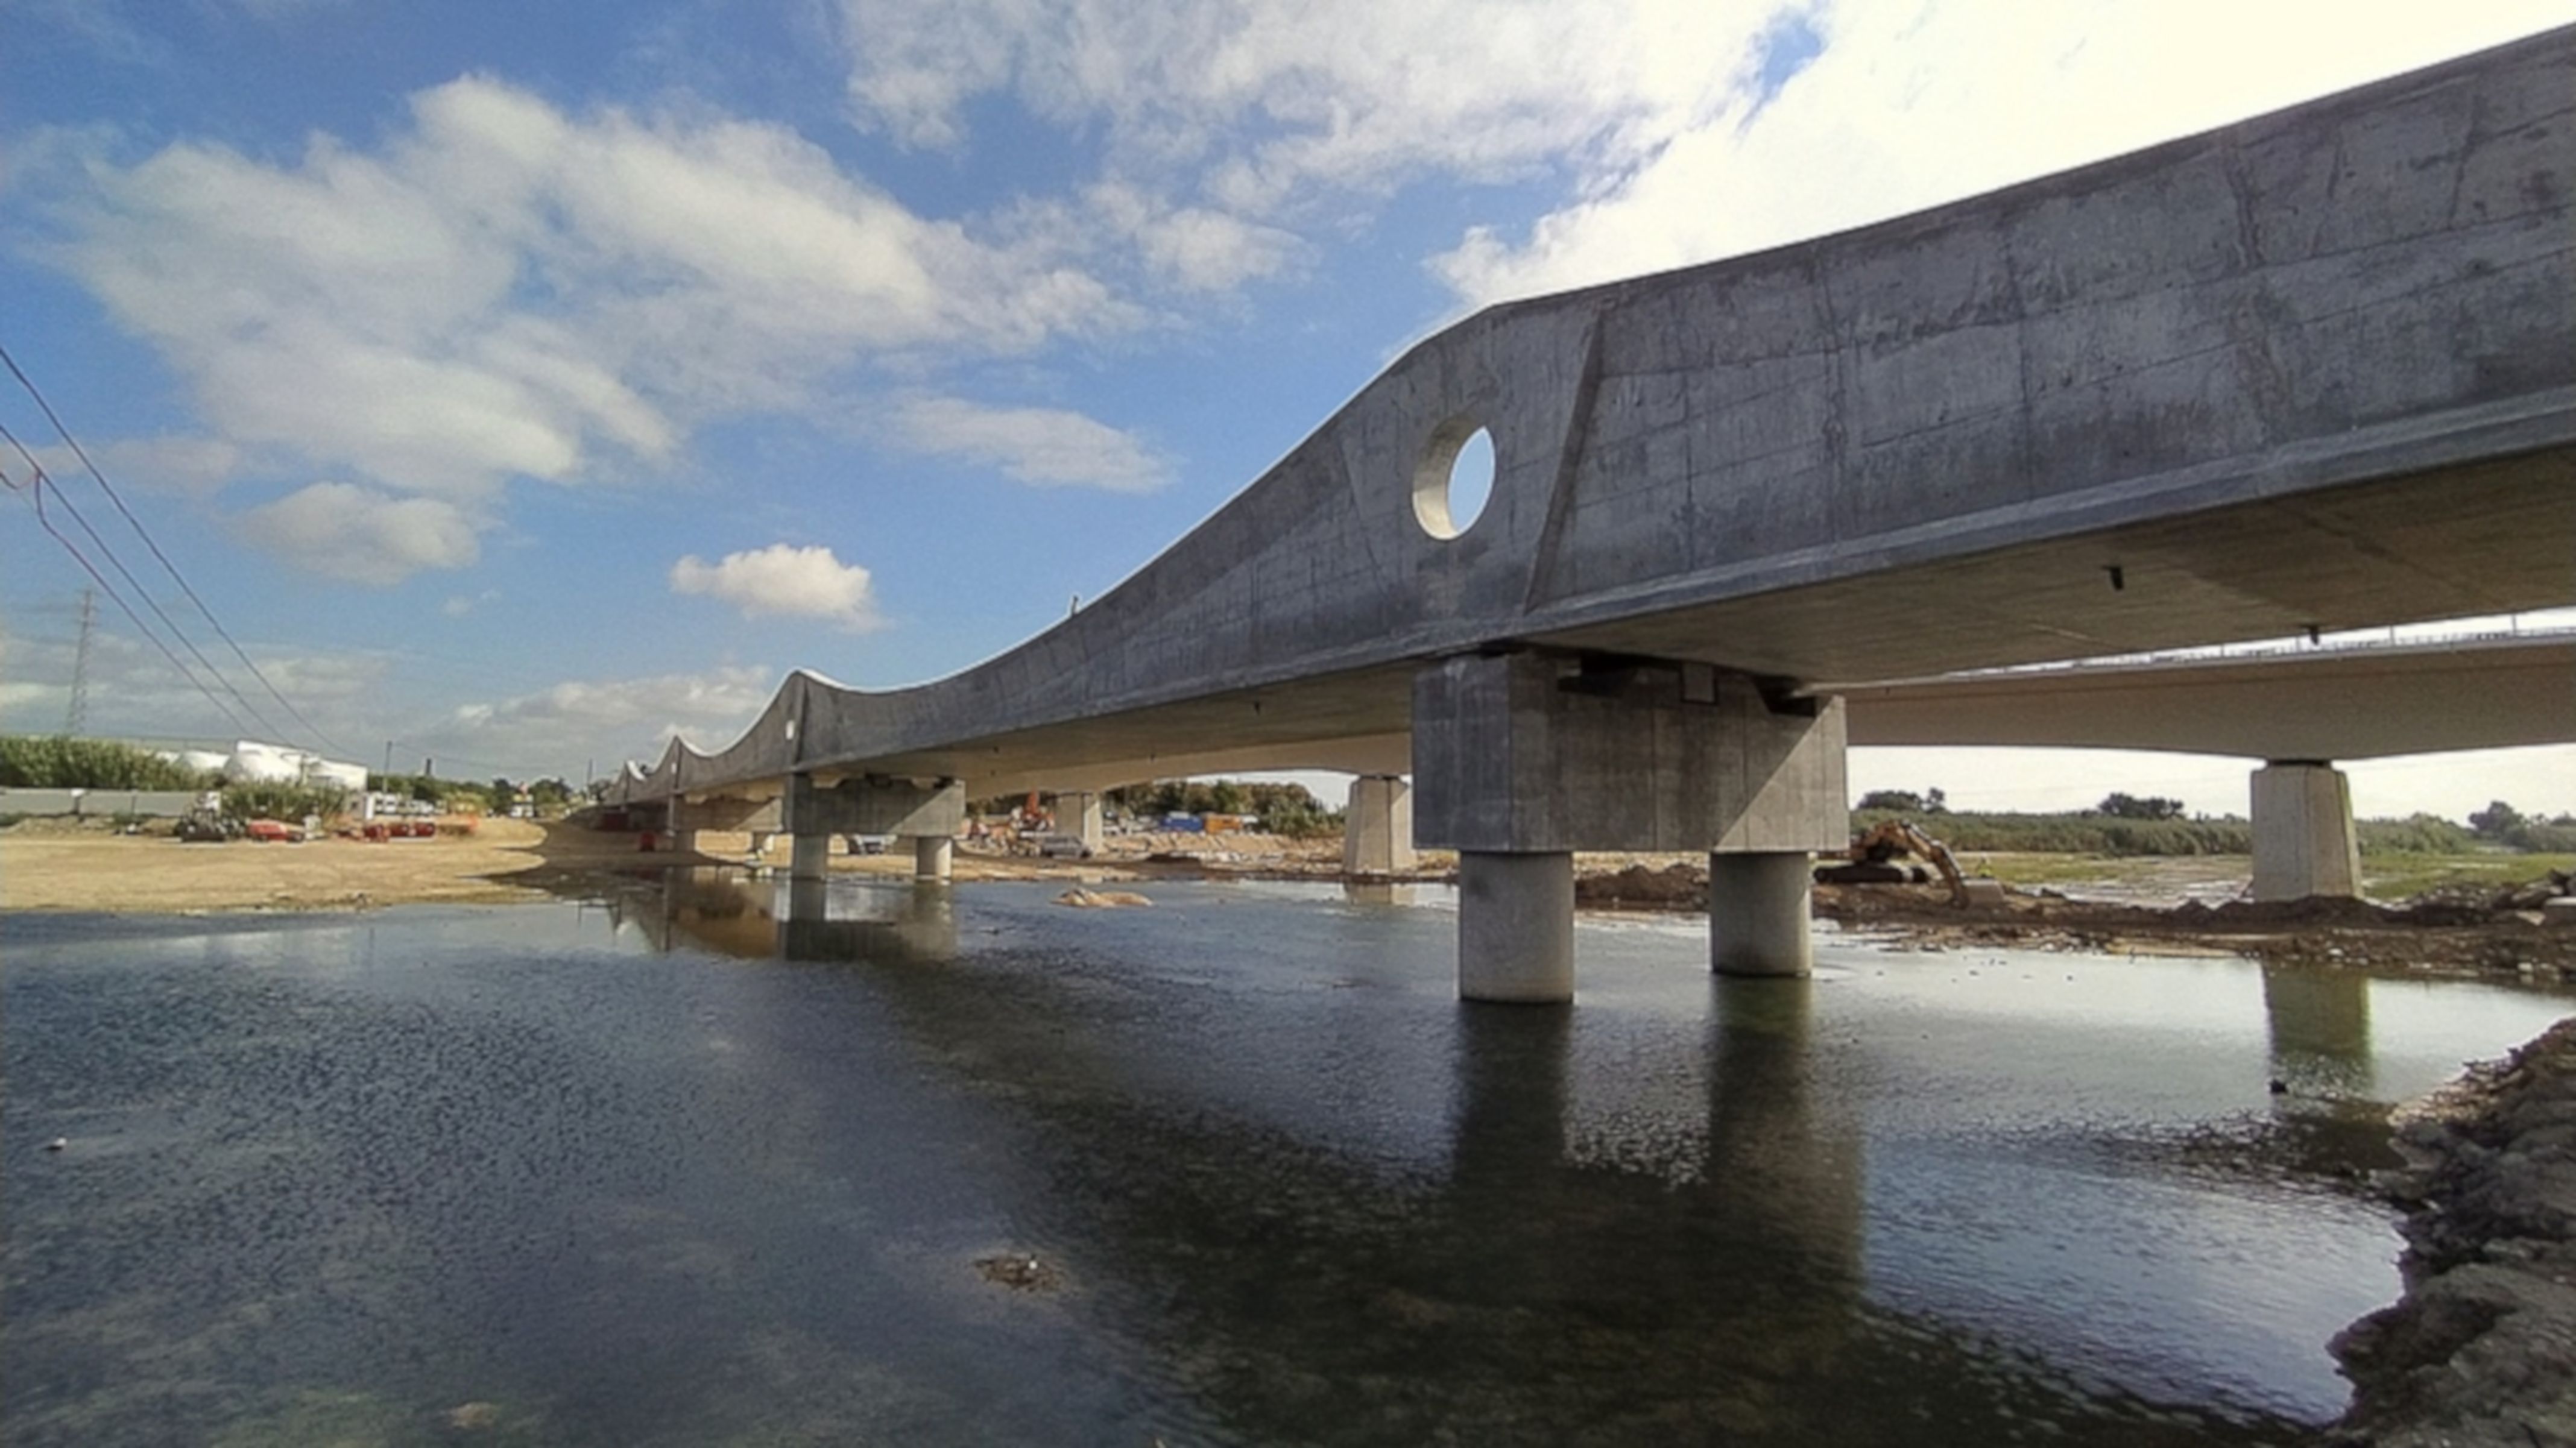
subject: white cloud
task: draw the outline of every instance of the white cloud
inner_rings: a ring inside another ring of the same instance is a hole
[[[807,617],[827,619],[855,632],[882,626],[874,607],[869,570],[859,565],[841,563],[827,546],[797,547],[781,543],[763,549],[727,554],[719,563],[709,564],[693,555],[681,558],[671,569],[668,580],[675,594],[711,596],[734,605],[747,617],[770,616]]]
[[[126,485],[202,498],[210,496],[244,472],[248,460],[244,449],[223,439],[167,434],[161,437],[124,439],[83,445],[90,459],[119,489]],[[69,446],[56,445],[31,449],[47,474],[59,482],[74,483],[86,477],[89,469]]]
[[[1129,325],[1139,316],[1047,239],[979,241],[961,223],[920,217],[785,127],[706,113],[567,112],[498,80],[470,76],[413,95],[409,125],[369,150],[317,135],[296,159],[274,163],[207,142],[180,142],[127,166],[80,137],[53,136],[53,154],[70,154],[43,182],[54,235],[44,254],[84,281],[123,327],[150,340],[186,381],[220,444],[257,448],[399,491],[479,499],[515,477],[572,483],[614,464],[660,464],[706,420],[810,405],[855,363],[1018,353],[1062,336]]]
[[[763,666],[749,665],[619,680],[562,682],[537,692],[458,708],[434,735],[433,742],[484,759],[538,761],[525,767],[567,768],[574,752],[593,759],[656,758],[666,740],[677,735],[701,750],[731,743],[757,716],[777,690],[778,678]]]
[[[399,497],[348,483],[321,482],[242,514],[237,525],[245,537],[311,571],[350,582],[390,585],[426,569],[457,569],[472,565],[480,555],[475,526],[458,506],[437,498]]]
[[[1167,484],[1173,475],[1168,459],[1132,435],[1075,412],[1055,409],[991,407],[951,397],[917,397],[903,404],[894,415],[905,443],[922,452],[959,457],[999,469],[1016,480],[1040,486],[1090,486],[1118,492],[1146,492]]]
[[[1106,121],[1116,170],[1134,175],[1189,169],[1225,207],[1258,214],[1293,202],[1318,187],[1377,187],[1430,171],[1480,178],[1506,177],[1597,149],[1624,155],[1705,114],[1749,74],[1752,43],[1781,5],[1654,0],[1588,5],[1549,0],[1094,0],[1041,5],[1022,0],[840,0],[857,116],[913,145],[966,145],[965,105],[981,95],[1009,92],[1040,116],[1068,126]]]
[[[1580,197],[1515,238],[1476,228],[1433,268],[1469,304],[1553,291],[1751,251],[1910,212],[2218,125],[2561,23],[2564,6],[2529,0],[2380,12],[2365,26],[2339,5],[2170,0],[2155,4],[2028,4],[1999,0],[1840,0],[1814,12],[1823,52],[1757,109],[1748,92],[1626,154],[1607,150],[1584,178]]]

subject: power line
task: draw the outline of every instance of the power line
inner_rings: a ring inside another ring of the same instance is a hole
[[[137,630],[239,731],[248,732],[241,720],[152,630],[69,538],[53,525],[44,508],[42,478],[23,486],[0,472],[0,484],[29,498],[40,525],[49,536],[53,537],[134,624]]]
[[[154,540],[13,357],[0,346],[0,360],[32,398],[59,435],[201,615],[272,698],[316,739],[337,754],[347,752],[291,703],[239,645]]]
[[[71,499],[66,496],[21,440],[0,424],[0,439],[4,439],[23,457],[34,474],[34,486],[39,505],[49,485],[56,500],[85,533],[103,557],[129,585],[174,637],[264,730],[273,734],[282,733],[203,653],[126,566]]]

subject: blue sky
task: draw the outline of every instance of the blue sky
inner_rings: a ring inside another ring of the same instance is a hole
[[[1014,644],[1126,575],[1249,482],[1412,340],[1488,302],[1742,252],[1911,210],[2218,124],[2545,28],[2558,3],[2390,8],[2363,27],[2334,5],[1845,0],[1820,4],[1027,0],[557,0],[0,0],[0,337],[260,670],[318,729],[296,725],[207,629],[21,393],[0,396],[0,418],[274,728],[226,719],[102,597],[85,698],[92,733],[327,742],[342,757],[473,775],[603,771],[679,729],[703,745],[730,738],[792,666],[875,688],[940,677]],[[1945,785],[1960,802],[2036,808],[2145,789],[2241,811],[2241,763],[1879,751],[1855,759],[1856,784]],[[15,497],[0,539],[0,728],[54,729],[64,721],[83,575]],[[2365,765],[2355,783],[2364,810],[2463,812],[2501,791],[2528,807],[2576,808],[2576,751]]]

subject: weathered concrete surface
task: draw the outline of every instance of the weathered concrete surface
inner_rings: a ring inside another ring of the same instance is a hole
[[[1414,696],[1415,838],[1422,845],[1472,851],[1787,851],[1835,848],[1847,840],[1848,820],[1841,709],[1837,701],[1770,699],[1749,679],[1693,666],[1587,668],[1582,660],[1523,653],[1451,658],[1422,671]]]
[[[1846,702],[1852,745],[1992,745],[2161,749],[2262,759],[2359,759],[2465,749],[2576,742],[2576,637],[2562,634],[2219,658],[2038,669],[1827,688]]]
[[[2359,858],[2347,777],[2341,771],[2317,762],[2274,763],[2252,774],[2251,819],[2253,838],[2251,894],[2257,902],[2293,900],[2316,896],[2357,897],[2361,894]]]
[[[1210,753],[1291,768],[1352,742],[1405,734],[1415,668],[1444,656],[1521,645],[1705,663],[1774,681],[1864,680],[2563,605],[2576,594],[2576,128],[2576,30],[2563,30],[2280,113],[1886,224],[1738,259],[1490,309],[1414,348],[1230,504],[1109,595],[1007,655],[930,686],[872,695],[796,673],[740,744],[710,757],[677,746],[626,790],[642,797],[807,768],[967,781],[976,793],[1067,787],[1062,771],[1113,767],[1150,778],[1158,757]],[[1413,477],[1435,442],[1470,421],[1490,429],[1498,458],[1492,498],[1472,528],[1443,540],[1416,521]]]
[[[1458,992],[1463,1000],[1508,1004],[1563,1004],[1572,1001],[1574,985],[1574,881],[1572,855],[1567,852],[1469,852],[1461,852],[1459,866]]]
[[[1343,869],[1348,875],[1385,875],[1409,872],[1417,867],[1411,786],[1403,779],[1390,775],[1364,775],[1353,781],[1345,810]]]
[[[1707,889],[1712,971],[1723,976],[1805,976],[1812,973],[1810,918],[1812,895],[1811,860],[1805,852],[1711,853]]]

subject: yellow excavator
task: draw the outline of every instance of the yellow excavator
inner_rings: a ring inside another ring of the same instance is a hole
[[[1910,854],[1921,859],[1941,874],[1954,905],[1965,907],[1972,901],[1971,887],[1947,846],[1904,819],[1891,819],[1880,822],[1853,838],[1847,852],[1847,863],[1819,868],[1815,877],[1823,883],[1888,883],[1904,881],[1906,873],[1891,862]]]

